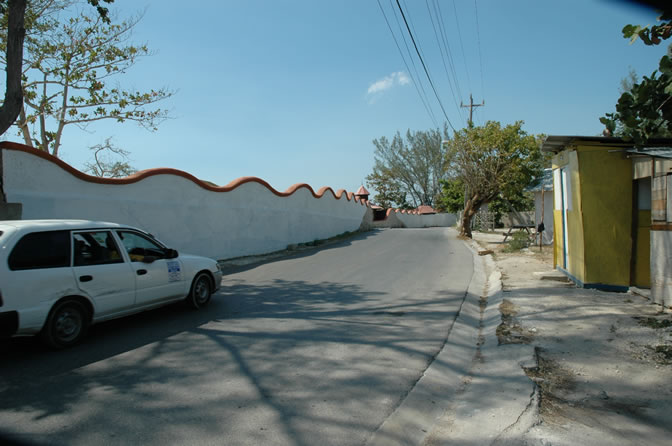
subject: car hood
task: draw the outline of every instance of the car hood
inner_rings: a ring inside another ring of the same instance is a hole
[[[201,264],[210,264],[215,265],[217,262],[213,259],[206,257],[196,255],[179,253],[178,259],[188,263]]]

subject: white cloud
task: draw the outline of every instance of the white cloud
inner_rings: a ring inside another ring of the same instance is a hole
[[[367,91],[367,96],[377,95],[398,85],[405,85],[410,82],[410,78],[403,72],[395,72],[377,81],[370,85]]]

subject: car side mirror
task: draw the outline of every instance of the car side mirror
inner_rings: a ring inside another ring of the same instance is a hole
[[[178,257],[178,251],[174,249],[166,249],[166,258],[169,259],[173,259]]]

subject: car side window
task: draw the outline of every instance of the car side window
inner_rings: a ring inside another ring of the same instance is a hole
[[[164,248],[149,238],[135,232],[127,231],[117,231],[118,236],[120,237],[125,248],[132,262],[144,262],[148,257],[152,257],[155,259],[166,258],[166,253]]]
[[[74,253],[74,266],[78,266],[97,265],[115,263],[122,263],[123,259],[111,232],[109,231],[92,231],[88,232],[79,232],[73,233]]]
[[[69,231],[46,231],[44,232],[36,232],[27,234],[20,239],[11,252],[8,259],[9,268],[12,270],[22,270],[46,268],[70,267],[70,238]]]

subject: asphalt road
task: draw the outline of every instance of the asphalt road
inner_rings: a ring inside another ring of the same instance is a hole
[[[48,351],[32,338],[0,342],[0,432],[30,443],[79,445],[132,444],[155,445],[182,444],[282,445],[363,444],[403,400],[444,344],[473,274],[472,254],[450,229],[434,228],[373,231],[325,248],[254,266],[243,267],[226,272],[222,288],[204,311],[189,311],[181,304],[94,326],[84,344],[62,352]]]

